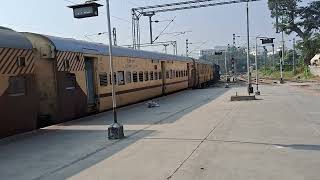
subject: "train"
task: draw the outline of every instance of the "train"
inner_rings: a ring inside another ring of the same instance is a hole
[[[35,130],[47,126],[64,122],[91,114],[106,111],[112,108],[112,99],[111,86],[114,82],[116,93],[116,99],[119,107],[124,106],[190,88],[199,88],[207,86],[220,78],[219,67],[215,64],[187,57],[166,54],[113,46],[113,55],[114,73],[110,74],[109,55],[108,46],[103,44],[84,41],[71,38],[64,38],[28,32],[18,32],[8,29],[0,29],[0,123],[0,138]]]

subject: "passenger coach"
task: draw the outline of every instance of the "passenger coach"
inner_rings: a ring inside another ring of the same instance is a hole
[[[19,33],[8,29],[2,29],[0,26],[0,124],[0,138],[36,129],[37,125],[37,119],[38,99],[35,87],[34,75],[35,63],[33,47],[29,40]]]
[[[189,88],[204,87],[215,78],[213,64],[185,57],[118,47],[113,47],[114,55],[113,61],[115,70],[114,74],[110,74],[108,46],[102,44],[32,33],[19,33],[8,30],[0,30],[0,38],[6,41],[0,41],[0,100],[1,124],[1,137],[23,132],[85,116],[89,114],[105,111],[112,108],[111,86],[114,82],[117,93],[117,106],[123,106]],[[113,75],[115,82],[111,81]]]

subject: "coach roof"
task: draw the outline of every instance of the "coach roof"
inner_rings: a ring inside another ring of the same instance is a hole
[[[105,44],[89,42],[81,40],[78,40],[70,38],[64,38],[45,35],[44,36],[46,37],[53,43],[57,51],[62,51],[79,52],[87,54],[108,55],[109,55],[109,46],[105,45]],[[192,59],[187,57],[172,55],[155,52],[146,51],[138,50],[116,46],[113,46],[113,55],[115,56],[126,57],[132,57],[149,59],[162,60],[173,60],[188,61],[192,61]]]
[[[12,30],[5,28],[0,28],[0,48],[9,48],[26,49],[31,49],[33,48],[31,42],[25,37],[21,34]]]

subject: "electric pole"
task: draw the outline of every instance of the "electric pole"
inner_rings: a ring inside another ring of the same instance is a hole
[[[281,84],[284,83],[283,76],[283,64],[284,60],[285,46],[284,48],[285,44],[284,37],[284,32],[282,29],[282,56],[280,60],[280,75],[281,73],[280,82]]]
[[[273,67],[272,69],[274,72],[275,68],[275,47],[273,43],[272,45],[272,65]]]
[[[233,40],[232,51],[231,66],[232,70],[232,74],[234,77],[236,72],[235,68],[236,70],[235,57],[235,50],[236,44],[235,39],[236,41],[236,36],[237,35],[233,34]]]
[[[117,35],[116,28],[113,28],[113,32],[112,30],[113,34],[113,38],[114,46],[117,46]]]
[[[293,38],[293,72],[295,75],[295,51],[296,53],[295,48],[295,38]]]
[[[186,57],[189,57],[189,45],[193,43],[191,43],[190,44],[188,39],[186,39]]]
[[[252,87],[251,80],[250,63],[250,35],[249,18],[249,1],[247,1],[246,11],[247,13],[247,65],[248,81],[248,94],[251,95],[249,94],[253,93],[253,89]]]
[[[165,49],[165,54],[167,54],[167,46],[169,46],[169,44],[165,44],[163,45]]]

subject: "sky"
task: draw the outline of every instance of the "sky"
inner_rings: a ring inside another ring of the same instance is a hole
[[[86,19],[74,19],[72,10],[66,6],[83,3],[85,0],[30,0],[26,1],[16,0],[2,1],[0,8],[0,26],[8,27],[20,32],[32,32],[44,34],[104,43],[108,43],[108,38],[107,34],[99,35],[95,34],[107,31],[107,25],[106,10],[105,6],[100,8],[100,16]],[[228,44],[232,44],[232,33],[241,36],[246,36],[246,3],[236,4],[203,8],[163,13],[156,14],[152,19],[164,22],[154,23],[154,36],[157,36],[168,24],[170,20],[174,19],[173,23],[171,23],[165,33],[189,31],[193,31],[183,35],[175,36],[171,34],[161,36],[157,41],[165,41],[174,40],[178,42],[178,55],[185,54],[185,40],[188,39],[192,43],[189,48],[192,53],[192,56],[197,57],[200,49],[209,49],[215,46],[224,46]],[[125,45],[132,44],[131,25],[131,8],[135,7],[184,1],[182,0],[110,0],[111,25],[117,29],[117,37],[118,45]],[[281,36],[275,33],[273,25],[273,20],[270,16],[270,12],[267,5],[267,0],[263,0],[250,3],[250,35],[255,36],[259,35],[276,38],[276,46],[280,44]],[[147,17],[141,17],[141,43],[149,43],[149,26]],[[246,41],[246,37],[238,37],[236,41],[237,46],[245,45]],[[164,52],[164,46],[159,47],[145,48],[147,50]],[[295,35],[285,36],[289,48],[291,47],[290,42]],[[168,47],[168,53],[173,53],[172,47]],[[98,2],[104,5],[106,1],[102,0]],[[251,47],[254,43],[254,39],[251,38]],[[304,0],[305,3],[312,0]]]

